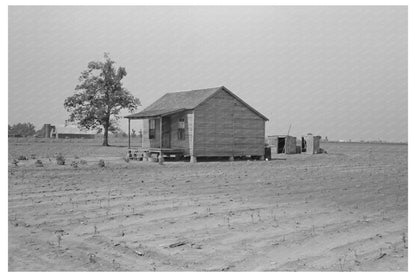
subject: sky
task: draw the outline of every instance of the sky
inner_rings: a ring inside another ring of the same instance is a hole
[[[65,98],[72,95],[80,75],[90,61],[102,60],[104,52],[108,52],[117,65],[125,67],[128,74],[122,83],[143,105],[138,111],[149,105],[164,94],[170,92],[225,86],[269,119],[266,125],[266,135],[287,134],[290,126],[290,134],[296,136],[312,133],[333,140],[378,140],[408,142],[408,18],[406,6],[180,6],[109,6],[105,7],[89,6],[10,6],[9,11],[9,64],[8,123],[31,122],[39,129],[45,122],[61,126],[69,116],[63,106]],[[141,129],[141,121],[132,121],[132,129]],[[119,121],[122,129],[127,130],[127,120],[123,119]]]

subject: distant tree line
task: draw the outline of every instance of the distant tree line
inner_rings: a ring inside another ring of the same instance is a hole
[[[8,125],[8,136],[11,137],[25,137],[32,136],[36,133],[35,128],[35,126],[31,123],[19,123],[12,125]]]
[[[27,122],[29,123],[19,123],[11,125],[8,125],[8,137],[30,137],[34,136],[38,137],[42,137],[44,136],[44,132],[43,128],[40,129],[36,131],[35,128],[34,124]],[[122,131],[119,127],[114,124],[112,128],[110,128],[111,132],[114,136],[115,137],[127,137],[128,135],[126,132]],[[132,131],[132,137],[136,137],[137,136],[136,132],[133,128]],[[102,133],[99,130],[98,134]],[[141,134],[141,129],[139,133]]]

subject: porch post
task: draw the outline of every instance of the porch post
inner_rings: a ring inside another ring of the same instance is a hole
[[[128,148],[130,149],[131,144],[130,137],[130,120],[132,119],[128,118]]]
[[[161,164],[162,165],[164,161],[162,149],[162,130],[163,132],[162,127],[162,116],[160,116],[160,147],[159,158],[158,156],[159,160],[159,164]]]
[[[160,150],[162,150],[162,116],[160,116]]]

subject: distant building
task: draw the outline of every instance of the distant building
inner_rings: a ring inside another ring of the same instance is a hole
[[[79,129],[76,125],[64,125],[56,126],[48,124],[45,124],[43,129],[45,130],[45,137],[49,138],[59,138],[66,139],[75,138],[94,139],[95,137],[95,132],[93,131],[87,131]]]

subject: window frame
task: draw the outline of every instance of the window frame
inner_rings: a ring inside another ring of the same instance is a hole
[[[149,139],[155,139],[156,135],[156,119],[149,119]]]
[[[177,134],[178,140],[185,140],[185,118],[181,117],[181,119],[180,117],[178,121],[178,125]]]

